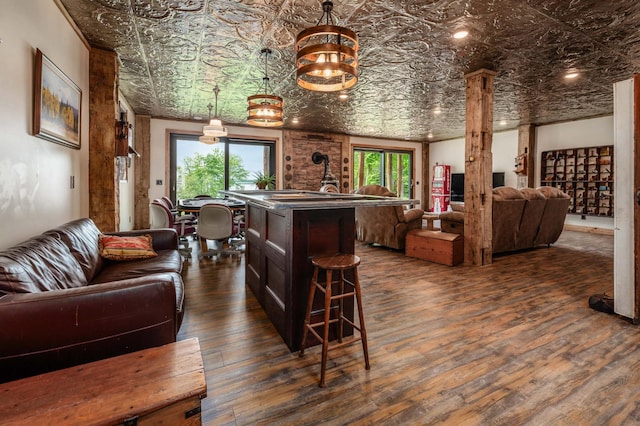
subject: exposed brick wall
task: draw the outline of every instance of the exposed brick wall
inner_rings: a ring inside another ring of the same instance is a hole
[[[316,151],[329,156],[330,171],[339,182],[340,192],[349,192],[350,188],[349,139],[346,135],[315,133],[292,131],[285,131],[283,145],[284,189],[312,190],[316,191],[320,189],[322,179],[324,175],[324,164],[314,164],[311,158]]]

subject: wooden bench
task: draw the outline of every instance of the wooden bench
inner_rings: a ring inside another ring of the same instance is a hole
[[[0,411],[2,424],[59,425],[129,425],[144,424],[201,425],[200,402],[206,395],[206,381],[198,338],[193,338],[163,346],[139,351],[11,382],[0,384]]]
[[[454,266],[464,261],[464,240],[462,235],[430,230],[420,229],[415,229],[407,232],[405,255],[450,266]]]

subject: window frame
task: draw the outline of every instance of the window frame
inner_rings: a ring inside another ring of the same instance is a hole
[[[229,190],[229,149],[231,145],[247,145],[270,146],[270,153],[268,161],[268,165],[270,172],[277,175],[276,166],[276,155],[277,141],[270,139],[257,139],[238,137],[221,137],[220,139],[224,144],[224,167],[225,171],[224,180],[224,186],[225,190]],[[169,133],[169,168],[168,172],[169,188],[169,197],[175,205],[177,201],[176,197],[177,183],[177,140],[186,140],[198,142],[198,140],[201,135],[187,132],[174,131]]]
[[[408,198],[414,199],[415,193],[415,189],[416,173],[415,169],[416,159],[415,161],[416,149],[408,148],[385,146],[357,145],[352,145],[352,159],[353,161],[352,174],[351,178],[353,183],[352,186],[353,190],[356,190],[357,179],[355,161],[356,155],[356,151],[360,152],[377,153],[382,157],[380,164],[380,172],[381,180],[380,185],[384,186],[393,192],[396,188],[389,188],[387,182],[385,182],[386,177],[384,171],[385,170],[386,154],[407,154],[409,157],[409,163],[408,167],[409,171],[409,191]]]

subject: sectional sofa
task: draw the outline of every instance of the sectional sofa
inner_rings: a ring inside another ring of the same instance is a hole
[[[493,253],[509,252],[544,245],[550,245],[557,241],[562,232],[570,201],[569,195],[554,187],[544,186],[536,189],[526,188],[520,190],[510,187],[499,187],[493,189],[492,200],[492,241]],[[464,211],[453,211],[440,214],[441,231],[462,234],[470,231],[464,230]]]

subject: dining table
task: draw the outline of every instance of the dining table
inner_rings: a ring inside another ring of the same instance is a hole
[[[217,198],[213,197],[207,198],[199,197],[197,198],[193,198],[183,199],[178,202],[176,208],[180,213],[189,214],[196,214],[200,211],[201,207],[207,204],[221,204],[228,207],[235,212],[245,209],[245,202],[243,201],[232,198]]]

